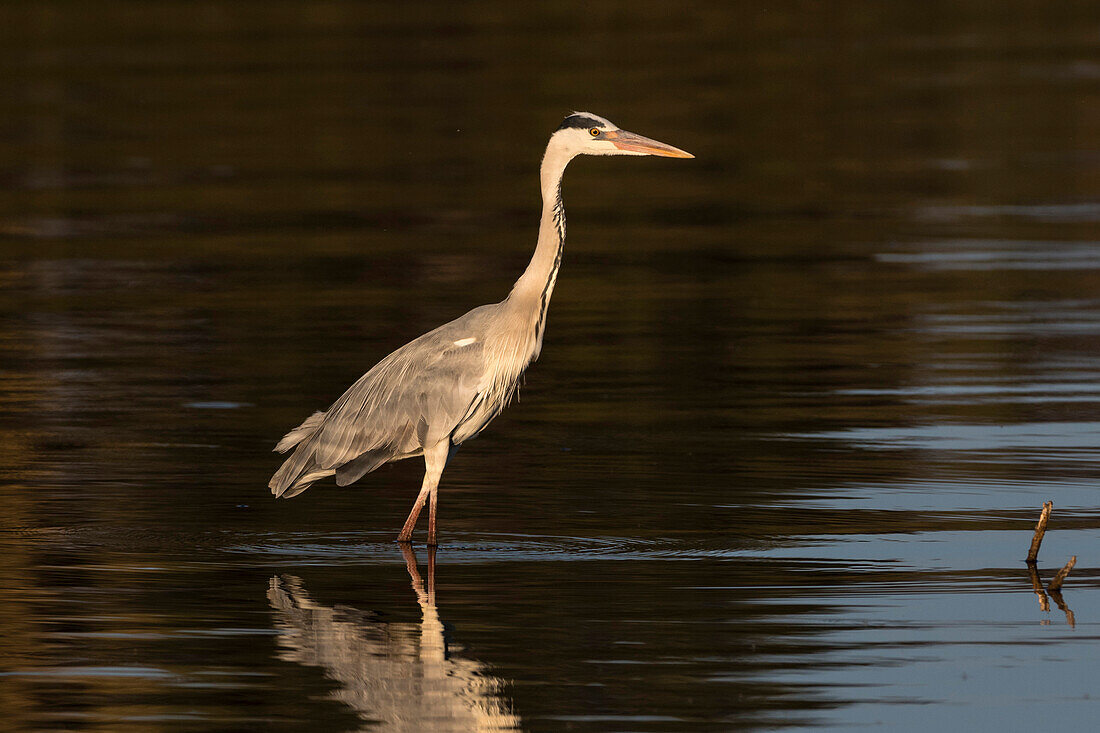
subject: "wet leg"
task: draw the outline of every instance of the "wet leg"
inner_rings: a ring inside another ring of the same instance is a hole
[[[428,475],[426,474],[424,480],[424,484],[405,522],[397,540],[399,542],[411,542],[412,534],[419,516],[421,510],[430,493],[430,489],[428,486]]]
[[[432,487],[429,498],[429,517],[428,538],[427,545],[434,548],[437,544],[436,539],[436,524],[438,497],[438,482]],[[458,445],[447,445],[446,456],[439,472],[443,470],[457,451]]]
[[[432,488],[429,499],[430,504],[429,509],[428,538],[427,545],[434,548],[437,544],[436,539],[436,525],[438,497],[438,486]]]
[[[433,499],[429,514],[429,544],[435,545],[435,503],[434,499],[439,481],[447,460],[449,446],[449,439],[424,450],[425,466],[425,474],[421,490],[405,523],[398,538],[398,542],[411,542],[412,534],[422,508],[429,499]]]

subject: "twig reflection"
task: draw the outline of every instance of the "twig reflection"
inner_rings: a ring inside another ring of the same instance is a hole
[[[276,625],[280,630],[278,658],[324,669],[327,676],[342,685],[332,696],[354,709],[365,722],[363,730],[406,731],[493,731],[518,729],[520,722],[503,693],[503,681],[489,674],[484,663],[450,655],[435,602],[435,550],[429,549],[426,585],[421,577],[414,552],[405,545],[401,548],[423,619],[418,623],[385,622],[372,614],[344,606],[327,607],[313,602],[299,578],[287,575],[272,577],[267,597],[276,615]]]
[[[1061,592],[1057,590],[1050,590],[1050,596],[1055,602],[1058,608],[1064,612],[1068,624],[1071,628],[1075,628],[1075,617],[1073,612],[1065,603]]]
[[[1069,626],[1075,629],[1075,616],[1073,612],[1066,604],[1060,589],[1052,586],[1048,589],[1044,589],[1036,564],[1027,563],[1029,579],[1033,590],[1039,598],[1040,610],[1046,613],[1050,611],[1050,599],[1054,600],[1059,610],[1063,611]]]

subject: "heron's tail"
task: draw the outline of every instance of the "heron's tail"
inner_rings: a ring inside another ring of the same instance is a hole
[[[276,498],[291,498],[305,491],[317,480],[335,474],[334,470],[321,468],[315,460],[312,438],[320,427],[325,416],[324,412],[315,412],[298,427],[288,433],[277,445],[275,451],[284,452],[295,446],[298,447],[273,476],[269,482],[269,487]]]
[[[316,464],[310,445],[303,445],[292,455],[274,475],[269,482],[269,487],[276,498],[291,498],[307,490],[315,481],[336,474],[334,469],[322,469]]]
[[[279,442],[276,446],[274,450],[280,453],[285,453],[291,448],[309,438],[318,431],[327,413],[320,411],[315,412],[300,425],[286,434]]]

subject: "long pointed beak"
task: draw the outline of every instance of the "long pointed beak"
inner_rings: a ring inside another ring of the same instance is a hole
[[[607,136],[617,148],[628,151],[651,155],[680,158],[694,158],[695,156],[685,151],[658,141],[624,130],[617,130],[612,132],[608,132]]]

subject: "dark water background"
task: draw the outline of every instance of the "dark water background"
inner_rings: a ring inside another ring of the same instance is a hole
[[[878,725],[891,730],[1089,728],[1096,721],[1100,542],[1100,15],[1094,3],[630,3],[72,2],[42,0],[0,6],[0,707],[3,729],[116,731],[377,730],[685,731]],[[697,160],[579,159],[565,180],[570,235],[542,358],[530,371],[522,399],[458,455],[444,477],[433,589],[423,547],[415,570],[392,541],[420,484],[419,460],[386,467],[347,490],[321,484],[290,503],[271,500],[265,483],[279,463],[270,446],[312,410],[325,407],[376,360],[417,334],[506,293],[532,251],[538,214],[537,163],[547,136],[570,109],[586,109],[697,154]],[[1042,500],[1056,503],[1039,568],[1044,581],[1074,553],[1080,559],[1061,596],[1041,602],[1021,561]]]

